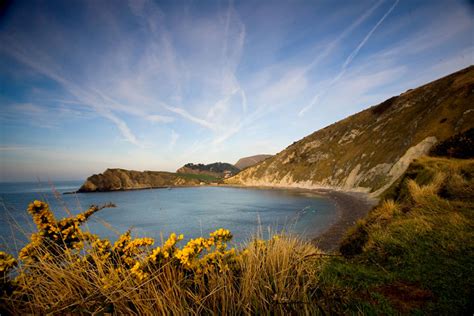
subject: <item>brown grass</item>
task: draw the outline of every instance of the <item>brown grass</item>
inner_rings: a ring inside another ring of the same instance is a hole
[[[13,280],[14,291],[2,297],[3,312],[41,314],[94,313],[141,314],[239,314],[272,313],[282,314],[293,313],[315,313],[320,310],[314,295],[318,284],[318,272],[324,262],[321,252],[310,244],[292,236],[275,236],[267,242],[256,238],[235,254],[235,263],[221,262],[216,269],[211,268],[205,273],[197,273],[192,269],[187,269],[174,260],[170,260],[155,269],[145,278],[140,281],[127,265],[117,266],[103,260],[102,253],[90,252],[79,257],[66,252],[53,258],[20,264],[16,271],[19,275]],[[52,250],[45,248],[44,253]]]

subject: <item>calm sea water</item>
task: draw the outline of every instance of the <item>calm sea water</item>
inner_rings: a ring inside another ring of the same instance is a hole
[[[164,189],[155,189],[131,191],[74,194],[70,195],[54,195],[51,185],[35,183],[0,183],[0,249],[16,250],[26,242],[26,236],[34,230],[33,222],[26,212],[27,204],[36,199],[47,201],[58,219],[68,215],[66,209],[75,215],[92,204],[101,205],[112,201],[118,207],[104,209],[93,215],[87,225],[89,230],[102,236],[115,240],[118,234],[131,228],[135,236],[150,237],[160,240],[162,234],[166,238],[170,232],[185,233],[185,240],[206,235],[215,229],[223,227],[231,230],[234,235],[234,242],[238,243],[246,240],[260,228],[265,232],[269,229],[276,231],[285,230],[311,237],[328,227],[336,219],[335,207],[328,199],[306,193],[287,190],[268,190],[224,187],[199,187]],[[77,190],[82,183],[78,181],[54,182],[54,188],[60,193]]]

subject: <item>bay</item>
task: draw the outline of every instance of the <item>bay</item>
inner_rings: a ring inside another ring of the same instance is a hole
[[[48,202],[57,219],[86,210],[91,205],[101,205],[111,202],[116,204],[116,208],[106,208],[94,214],[86,224],[86,228],[102,237],[115,240],[119,234],[131,228],[134,236],[155,238],[158,242],[173,232],[185,234],[185,240],[205,235],[219,228],[230,229],[234,236],[234,243],[238,244],[247,240],[258,231],[263,232],[264,239],[268,231],[279,232],[283,230],[298,234],[305,238],[312,238],[324,230],[336,220],[336,212],[334,204],[328,198],[303,191],[272,189],[260,189],[225,187],[194,187],[72,194],[61,194],[77,190],[83,181],[62,181],[53,183],[0,183],[0,248],[16,251],[25,244],[30,233],[34,231],[34,225],[26,210],[28,204],[35,200],[42,200]]]

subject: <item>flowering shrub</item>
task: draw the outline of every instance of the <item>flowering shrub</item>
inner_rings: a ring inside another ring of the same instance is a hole
[[[0,251],[0,312],[7,305],[9,311],[21,309],[25,312],[60,313],[65,309],[71,312],[103,312],[121,305],[119,310],[124,313],[147,313],[154,309],[161,299],[174,306],[159,305],[163,313],[186,311],[183,306],[202,307],[204,301],[212,305],[208,311],[219,311],[225,303],[236,308],[229,298],[238,299],[239,295],[257,304],[258,300],[251,299],[250,294],[259,295],[260,291],[273,297],[276,293],[267,293],[269,288],[266,283],[257,288],[252,283],[257,275],[268,275],[253,268],[264,269],[283,269],[272,282],[278,282],[271,288],[280,288],[279,292],[286,291],[288,280],[294,280],[285,274],[305,273],[306,261],[295,258],[314,253],[316,249],[289,239],[279,244],[279,236],[267,241],[256,239],[240,251],[227,247],[233,236],[229,230],[221,228],[204,237],[192,239],[182,246],[178,245],[185,237],[173,233],[158,247],[152,238],[132,238],[130,229],[120,236],[113,244],[108,240],[82,230],[81,226],[91,215],[105,207],[113,207],[112,203],[102,207],[92,206],[84,212],[58,221],[46,203],[34,200],[27,208],[38,230],[30,236],[30,241],[19,253],[18,259]],[[295,277],[294,282],[307,281],[313,279]],[[247,310],[249,305],[240,299],[243,310]],[[288,290],[300,287],[288,284]],[[155,305],[146,308],[142,307],[150,303]],[[139,293],[134,299],[130,293]],[[290,247],[285,242],[294,243]],[[139,306],[146,309],[138,311]],[[122,299],[113,300],[114,296]]]
[[[89,262],[96,266],[110,268],[105,274],[117,275],[130,273],[140,281],[145,279],[166,264],[173,264],[185,270],[195,273],[204,273],[216,268],[221,270],[226,269],[226,262],[235,261],[236,254],[235,249],[227,250],[227,242],[233,238],[229,230],[221,228],[210,234],[209,238],[200,237],[189,241],[185,246],[180,249],[176,245],[185,237],[181,235],[171,234],[161,247],[151,248],[155,241],[151,238],[138,238],[132,239],[130,230],[121,235],[113,245],[106,239],[101,239],[96,235],[82,231],[80,227],[92,214],[105,207],[114,207],[110,204],[103,207],[92,206],[86,211],[75,216],[57,221],[46,203],[36,200],[27,207],[37,227],[38,232],[32,234],[29,243],[19,252],[19,260],[25,264],[25,270],[14,280],[13,284],[19,285],[20,281],[27,282],[28,276],[28,270],[33,268],[35,262],[44,261],[57,261],[58,257],[66,255],[70,259],[65,262],[84,263]],[[0,274],[3,284],[11,284],[8,274],[17,264],[17,260],[4,252],[0,252]],[[102,278],[105,287],[111,286],[110,281],[114,279],[110,275]],[[207,252],[204,256],[203,252]]]
[[[179,249],[176,244],[184,238],[182,234],[178,236],[173,232],[162,246],[151,249],[155,241],[151,238],[138,238],[132,239],[130,230],[121,235],[113,245],[106,239],[101,239],[96,235],[81,230],[80,226],[93,214],[104,207],[94,206],[74,217],[65,218],[57,222],[47,203],[36,200],[28,206],[28,211],[32,216],[39,232],[31,235],[30,242],[19,252],[19,258],[22,262],[31,264],[36,261],[45,260],[50,260],[62,254],[66,254],[70,257],[74,256],[75,261],[89,261],[92,256],[95,260],[99,259],[101,265],[107,264],[118,271],[123,271],[123,268],[127,269],[141,281],[154,271],[164,264],[170,263],[178,265],[187,270],[195,270],[201,273],[207,270],[202,268],[206,263],[215,266],[230,260],[231,256],[235,255],[235,250],[227,250],[227,242],[233,238],[230,231],[222,228],[211,233],[209,238],[200,237],[189,241],[183,248]],[[6,254],[0,252],[0,269],[6,273],[16,264],[16,259]],[[208,254],[202,256],[204,250]],[[113,205],[106,205],[105,207],[113,207]]]

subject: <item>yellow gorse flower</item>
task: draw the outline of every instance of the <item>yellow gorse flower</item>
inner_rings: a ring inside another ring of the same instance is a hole
[[[17,265],[17,260],[12,256],[2,251],[0,251],[0,276],[2,276],[6,274]]]
[[[74,217],[66,218],[57,221],[54,216],[48,205],[41,201],[36,200],[28,205],[27,211],[32,215],[33,220],[39,232],[32,234],[30,243],[23,248],[20,252],[19,257],[22,261],[29,262],[33,262],[41,260],[49,260],[60,254],[66,249],[71,249],[80,250],[84,245],[84,240],[95,240],[93,236],[87,233],[83,233],[80,228],[80,225],[85,222],[88,218],[103,207],[93,206],[84,212]],[[115,205],[109,204],[104,207],[112,207]]]
[[[130,274],[138,282],[144,281],[165,265],[170,264],[174,267],[185,270],[196,275],[201,275],[213,271],[224,272],[235,268],[239,256],[245,255],[245,250],[240,254],[233,248],[227,250],[227,244],[232,238],[231,232],[225,228],[220,228],[210,233],[208,238],[202,237],[191,239],[182,247],[178,247],[178,243],[185,238],[182,234],[171,233],[167,239],[160,246],[152,248],[155,242],[153,238],[132,238],[130,229],[120,236],[113,244],[107,239],[102,239],[95,235],[81,230],[81,224],[101,208],[93,206],[78,215],[57,221],[46,203],[39,201],[35,201],[28,206],[28,211],[32,216],[38,231],[30,236],[30,242],[19,252],[19,259],[26,263],[30,263],[43,260],[57,260],[58,256],[64,256],[72,267],[91,269],[97,269],[100,265],[100,287],[105,290],[113,288],[113,284],[127,278]],[[7,273],[17,265],[17,261],[11,256],[0,251],[0,272]],[[26,270],[18,275],[17,280],[27,280]]]

